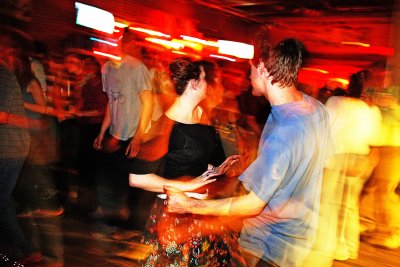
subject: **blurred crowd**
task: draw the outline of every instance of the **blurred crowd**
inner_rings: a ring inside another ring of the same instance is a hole
[[[62,55],[47,50],[44,44],[35,41],[28,47],[9,34],[0,35],[0,134],[0,169],[0,230],[13,244],[5,253],[12,256],[22,264],[44,266],[64,266],[63,235],[61,225],[62,215],[66,212],[78,213],[94,221],[93,236],[116,235],[128,230],[145,231],[147,220],[157,195],[143,184],[134,188],[129,185],[127,173],[144,174],[143,168],[152,168],[139,159],[155,156],[140,154],[146,140],[157,128],[165,113],[181,118],[186,113],[171,113],[175,105],[190,106],[192,102],[178,103],[177,80],[186,86],[190,79],[205,79],[206,93],[189,113],[197,114],[199,106],[207,119],[202,124],[213,126],[223,155],[212,163],[218,167],[228,156],[239,155],[240,159],[208,192],[218,198],[242,194],[244,190],[236,179],[256,158],[258,142],[271,109],[265,98],[252,95],[246,84],[240,95],[232,98],[224,88],[221,74],[224,70],[218,63],[206,60],[196,61],[205,77],[185,78],[186,72],[171,69],[170,63],[175,60],[157,51],[135,45],[136,37],[127,33],[120,46],[122,58],[118,60],[99,58],[79,49],[66,49]],[[379,62],[369,68],[351,75],[348,87],[334,90],[323,88],[314,94],[323,103],[329,115],[334,152],[324,167],[317,235],[311,251],[303,266],[331,266],[333,260],[357,259],[360,240],[389,249],[398,249],[400,245],[400,119],[399,86],[393,83],[393,69]],[[195,177],[203,173],[194,171],[186,174]],[[25,223],[24,232],[20,226],[22,219]]]

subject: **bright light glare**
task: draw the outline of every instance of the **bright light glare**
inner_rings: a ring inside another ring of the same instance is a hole
[[[74,7],[77,9],[77,13],[76,24],[91,28],[97,30],[111,34],[113,33],[115,23],[113,14],[104,10],[91,6],[76,2]]]
[[[252,59],[254,56],[254,46],[248,44],[237,42],[222,40],[218,40],[219,48],[218,53],[222,54],[231,55],[239,58],[248,59]]]

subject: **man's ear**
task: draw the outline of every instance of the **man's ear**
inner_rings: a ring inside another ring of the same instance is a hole
[[[265,75],[266,70],[265,67],[264,63],[260,60],[259,64],[257,66],[257,70],[259,75],[261,76]]]

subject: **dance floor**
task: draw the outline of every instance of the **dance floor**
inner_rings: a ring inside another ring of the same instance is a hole
[[[105,266],[109,267],[126,266],[139,266],[134,260],[141,252],[143,248],[140,244],[139,239],[140,232],[122,228],[118,228],[117,234],[105,235],[96,230],[96,224],[90,219],[67,210],[63,215],[57,218],[36,220],[35,222],[26,218],[20,220],[26,230],[35,225],[36,229],[42,229],[42,234],[33,237],[36,243],[41,245],[45,253],[56,254],[63,251],[64,262],[64,266],[69,267],[90,267]],[[359,258],[357,260],[335,261],[333,266],[338,267],[361,266],[400,266],[400,249],[394,250],[389,250],[369,245],[365,243],[361,243]],[[7,250],[7,245],[0,241],[2,250]],[[0,266],[12,266],[0,262]],[[43,234],[43,230],[48,231],[47,233]],[[53,239],[48,237],[53,235]]]

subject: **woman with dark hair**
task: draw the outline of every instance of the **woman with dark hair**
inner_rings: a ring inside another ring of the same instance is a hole
[[[208,115],[212,116],[214,108],[221,104],[223,100],[224,89],[221,82],[221,74],[218,65],[214,62],[204,60],[200,60],[195,63],[203,67],[205,74],[206,72],[207,89],[206,98],[203,100],[201,105],[204,107]]]
[[[231,165],[237,160],[237,156],[231,156],[224,161],[225,156],[214,128],[207,123],[206,114],[199,104],[206,97],[207,83],[203,66],[192,62],[187,59],[177,59],[170,64],[169,68],[177,97],[172,105],[150,130],[159,135],[143,145],[137,159],[142,167],[144,161],[149,168],[141,174],[135,169],[136,173],[130,173],[129,180],[130,186],[154,192],[163,192],[164,185],[173,185],[186,192],[194,191],[214,181],[211,177],[224,174]],[[209,217],[199,216],[170,214],[166,211],[163,196],[159,195],[152,208],[141,243],[148,246],[148,254],[144,255],[141,261],[142,266],[232,266],[236,254],[232,252],[236,249],[234,234],[226,234],[223,226],[212,221]],[[206,197],[206,193],[193,196]]]

